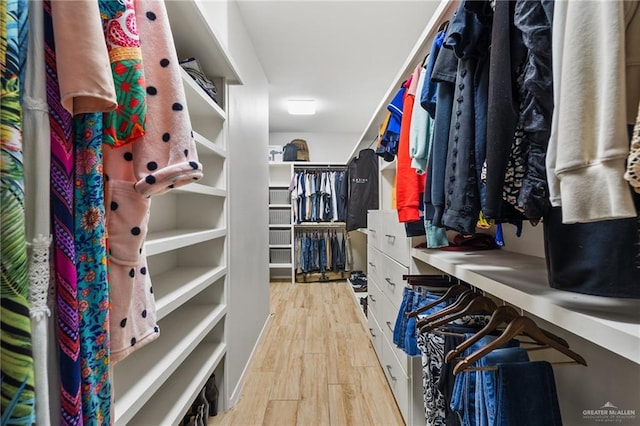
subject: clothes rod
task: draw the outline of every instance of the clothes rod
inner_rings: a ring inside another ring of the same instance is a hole
[[[347,224],[344,222],[314,222],[308,223],[302,222],[304,223],[294,224],[294,227],[300,229],[326,228],[344,228]]]
[[[293,170],[300,171],[308,171],[329,170],[346,170],[346,165],[295,165]]]

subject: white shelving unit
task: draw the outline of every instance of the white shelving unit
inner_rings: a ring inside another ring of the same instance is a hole
[[[288,189],[296,169],[307,169],[311,170],[335,167],[344,167],[344,164],[336,163],[296,162],[269,162],[269,203],[270,219],[269,223],[270,241],[269,247],[270,255],[269,269],[271,279],[289,279],[295,283],[295,274],[294,263],[295,249],[294,245],[295,229],[344,228],[345,222],[306,222],[298,224],[294,223],[290,194]],[[279,238],[286,238],[284,242]]]
[[[232,58],[204,17],[200,0],[166,2],[179,59],[196,57],[205,74],[215,82],[218,94],[215,102],[185,71],[181,72],[199,158],[204,167],[204,176],[200,181],[176,189],[152,200],[148,237],[145,244],[156,303],[160,335],[157,340],[135,352],[114,367],[115,409],[115,424],[177,424],[211,375],[215,373],[217,386],[221,391],[219,403],[224,405],[226,339],[225,326],[228,302],[227,215],[228,180],[227,85],[241,83]]]
[[[269,162],[269,271],[271,280],[283,279],[295,281],[293,261],[294,249],[293,245],[294,239],[292,208],[289,187],[293,173],[293,162]]]

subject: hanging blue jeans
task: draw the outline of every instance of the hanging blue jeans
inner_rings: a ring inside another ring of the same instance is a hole
[[[413,300],[413,290],[408,287],[404,287],[403,292],[403,296],[401,304],[399,308],[398,313],[395,324],[393,334],[393,343],[400,348],[401,343],[401,335],[402,337],[402,344],[404,344],[404,337],[406,328],[406,324],[407,318],[405,314],[407,311],[407,304],[409,303],[409,299]]]
[[[479,396],[476,392],[476,372],[472,371],[464,371],[457,374],[455,377],[454,389],[450,406],[452,410],[457,413],[462,426],[479,426],[476,422],[476,407]],[[468,356],[496,339],[496,336],[488,335],[484,336],[464,351],[463,356]],[[501,347],[517,347],[520,343],[516,340],[512,340]],[[467,339],[474,335],[469,333],[464,335]],[[521,425],[517,421],[515,424]],[[472,365],[477,367],[477,364]]]
[[[497,391],[496,426],[508,426],[517,424],[519,426],[561,426],[562,422],[557,395],[553,370],[550,364],[544,360],[534,362],[519,362],[498,364]]]
[[[317,245],[319,253],[319,268],[321,272],[325,272],[326,270],[327,262],[326,245],[326,241],[324,237],[319,237],[317,241],[318,241],[318,245]]]
[[[497,383],[498,371],[487,370],[489,371],[476,371],[476,408],[475,412],[476,424],[480,426],[492,426],[496,424],[497,416]],[[518,347],[510,348],[496,349],[477,361],[477,366],[482,367],[494,366],[501,364],[515,362],[526,362],[530,360],[525,349]]]
[[[417,344],[417,334],[416,326],[417,322],[420,318],[415,317],[411,318],[408,318],[406,327],[404,349],[405,353],[410,356],[417,356],[422,354]],[[419,292],[415,292],[413,302],[413,311],[439,299],[441,295],[429,292],[424,296]],[[443,302],[423,312],[421,317],[427,316],[440,310],[447,306],[448,302]]]

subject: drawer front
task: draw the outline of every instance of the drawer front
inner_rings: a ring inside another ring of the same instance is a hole
[[[411,409],[409,397],[409,393],[411,384],[409,377],[405,374],[400,366],[391,346],[385,341],[383,345],[383,355],[381,364],[390,387],[396,400],[398,406],[406,424],[410,424]]]
[[[379,259],[376,273],[378,278],[377,281],[380,288],[385,295],[386,295],[396,308],[401,305],[405,283],[401,277],[409,273],[409,269],[405,266],[397,262],[391,258],[379,252]]]
[[[379,322],[382,317],[383,305],[385,301],[385,297],[380,289],[379,289],[375,280],[368,279],[368,313],[374,315]]]
[[[369,336],[377,356],[381,364],[383,363],[382,347],[384,338],[381,330],[374,315],[369,314],[367,318]]]
[[[381,214],[380,229],[377,233],[377,237],[380,243],[380,250],[403,265],[408,265],[410,260],[411,239],[407,237],[404,224],[398,222],[397,216],[394,211],[386,212],[386,211]]]
[[[379,283],[379,278],[378,271],[381,267],[381,264],[380,264],[382,256],[378,249],[376,249],[370,242],[367,246],[367,271],[368,279],[372,279]]]
[[[404,351],[396,346],[393,342],[393,332],[397,318],[398,312],[398,307],[393,306],[389,300],[385,298],[384,301],[379,308],[382,308],[381,316],[378,317],[378,322],[383,334],[391,346],[391,348],[398,360],[398,364],[402,369],[404,374],[408,374],[410,370],[411,357],[407,356]]]
[[[380,225],[381,219],[380,211],[375,210],[368,212],[367,221],[367,244],[379,249],[381,248],[380,241]]]

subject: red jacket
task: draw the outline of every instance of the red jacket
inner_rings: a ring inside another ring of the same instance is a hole
[[[417,174],[415,169],[411,168],[410,147],[409,134],[410,136],[411,117],[415,99],[415,87],[414,90],[409,89],[405,93],[399,143],[397,157],[396,186],[396,206],[398,213],[399,222],[410,222],[420,220],[419,202],[425,187],[425,177]],[[409,88],[414,78],[417,83],[419,72],[419,66],[407,81],[404,86]]]

